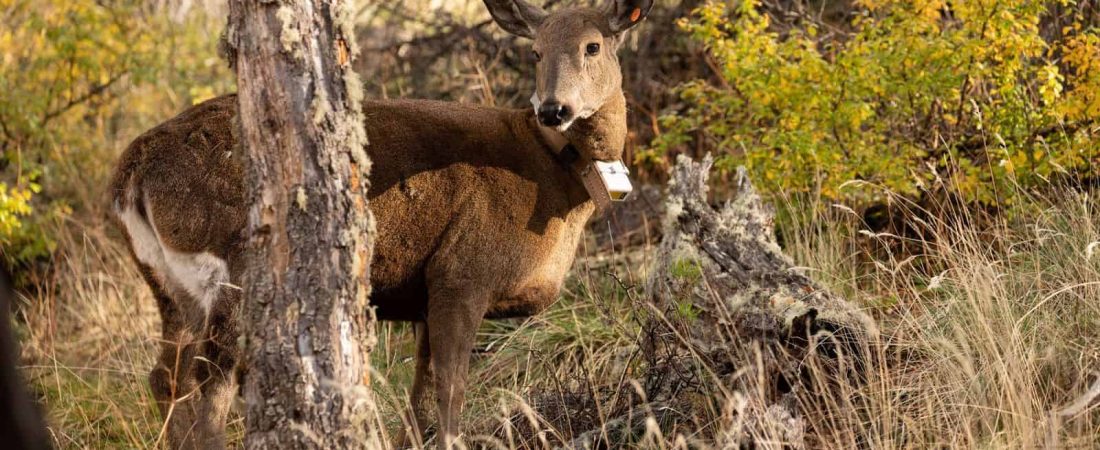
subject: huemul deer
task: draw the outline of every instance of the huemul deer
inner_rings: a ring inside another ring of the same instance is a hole
[[[554,301],[572,263],[584,225],[597,207],[579,174],[594,161],[620,160],[626,136],[626,106],[617,54],[624,32],[642,20],[652,7],[652,1],[613,0],[602,7],[571,8],[549,13],[522,0],[485,0],[492,17],[507,32],[533,39],[536,73],[535,109],[506,109],[433,101],[368,101],[364,105],[369,155],[373,162],[369,203],[377,219],[371,302],[379,319],[416,322],[416,369],[411,395],[413,429],[421,431],[428,385],[435,383],[443,447],[449,447],[459,432],[459,415],[464,401],[468,365],[477,328],[483,319],[534,315]],[[226,415],[236,390],[238,359],[236,320],[242,293],[237,289],[247,201],[243,162],[232,127],[237,109],[237,97],[229,95],[199,104],[138,137],[123,153],[112,183],[114,212],[142,274],[154,293],[162,318],[162,353],[149,379],[167,426],[167,438],[172,448],[223,447]]]

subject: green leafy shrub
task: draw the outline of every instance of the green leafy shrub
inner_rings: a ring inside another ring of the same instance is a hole
[[[103,215],[105,181],[118,152],[137,134],[194,102],[232,89],[232,81],[213,44],[224,22],[224,12],[179,9],[191,2],[180,3],[176,10],[136,0],[101,1],[87,0],[0,0],[0,115],[0,263],[17,268],[53,254],[57,246],[50,230],[64,223],[77,210],[83,217]]]
[[[668,155],[702,139],[704,147],[719,154],[717,166],[726,170],[744,163],[760,186],[768,191],[818,196],[862,207],[885,201],[884,189],[912,197],[939,183],[968,202],[1011,206],[1015,186],[1030,186],[1054,176],[1093,177],[1099,174],[1096,118],[1100,116],[1100,34],[1071,11],[1058,18],[1069,26],[1049,26],[1051,10],[1076,11],[1075,1],[1049,2],[1035,0],[967,0],[949,3],[937,0],[864,0],[855,5],[846,36],[821,38],[817,26],[808,22],[780,34],[754,0],[745,0],[734,11],[724,2],[708,2],[679,24],[693,39],[706,47],[718,79],[691,81],[678,88],[686,109],[682,114],[668,114],[661,119],[662,133],[640,157],[642,164],[666,165]],[[1051,27],[1056,38],[1042,38]]]
[[[4,183],[0,182],[0,236],[12,236],[22,226],[21,217],[28,215],[32,210],[29,203],[31,195],[39,188],[35,185],[32,185],[28,188],[23,189],[17,188],[10,188]]]

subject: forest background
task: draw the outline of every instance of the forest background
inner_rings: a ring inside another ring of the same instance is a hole
[[[645,363],[636,357],[649,251],[660,236],[661,187],[676,155],[715,155],[714,198],[721,200],[741,164],[778,212],[777,233],[785,250],[821,282],[855,302],[881,322],[883,340],[916,356],[882,367],[879,379],[856,388],[867,401],[826,412],[813,419],[844,424],[850,435],[892,447],[960,446],[1023,447],[1052,442],[1081,447],[1100,445],[1100,413],[1095,405],[1066,409],[1091,391],[1100,370],[1100,234],[1096,187],[1100,169],[1100,9],[1095,1],[975,0],[741,1],[661,0],[644,25],[630,34],[621,54],[632,128],[626,154],[643,194],[593,226],[563,298],[547,314],[528,321],[487,324],[475,371],[496,381],[483,383],[468,414],[487,436],[496,434],[502,404],[530,402],[541,395],[618,382]],[[37,396],[47,408],[53,438],[60,447],[157,447],[161,427],[144,380],[158,339],[155,306],[107,217],[106,181],[120,151],[139,134],[197,102],[234,90],[234,78],[217,49],[227,11],[218,0],[0,0],[0,262],[21,292],[16,318],[27,372]],[[533,89],[534,60],[528,43],[499,31],[478,0],[415,0],[402,2],[360,1],[356,14],[361,51],[357,69],[371,98],[426,98],[524,108]],[[374,367],[385,381],[375,389],[387,408],[399,408],[409,374],[410,343],[403,325],[382,326]],[[667,434],[721,436],[724,399],[716,397],[709,426]],[[550,0],[551,8],[580,2]]]

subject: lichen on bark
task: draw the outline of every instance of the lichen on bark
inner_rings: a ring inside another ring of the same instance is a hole
[[[833,377],[830,373],[806,373],[803,365],[807,358],[824,358],[831,369],[843,370],[831,360],[844,359],[856,365],[868,353],[864,343],[878,332],[873,321],[856,307],[805,276],[779,246],[774,235],[773,212],[754,189],[744,168],[737,170],[736,194],[717,209],[708,202],[707,178],[713,161],[709,156],[698,162],[679,156],[669,184],[663,235],[648,283],[648,291],[661,314],[647,325],[646,354],[651,354],[649,379],[663,379],[649,392],[652,401],[670,401],[692,390],[691,384],[673,381],[677,373],[706,373],[728,393],[725,434],[716,437],[721,445],[751,445],[764,436],[797,448],[805,447],[808,438],[799,405],[814,396],[803,395],[815,385],[807,377]],[[686,276],[685,262],[691,262],[691,276]]]
[[[295,10],[290,6],[285,4],[278,7],[276,11],[276,16],[282,25],[279,31],[279,38],[283,51],[296,57],[301,57],[301,52],[300,45],[302,36],[297,27],[297,23],[295,19]]]
[[[286,0],[259,2],[232,0],[225,48],[235,50],[239,92],[240,143],[246,151],[251,204],[245,236],[243,285],[247,296],[242,317],[250,376],[245,378],[247,446],[253,448],[368,448],[381,446],[376,424],[369,423],[374,405],[369,390],[369,353],[374,344],[374,317],[367,304],[374,223],[367,204],[368,180],[362,169],[367,167],[360,86],[349,86],[347,73],[351,72],[348,38],[333,17],[334,11],[346,11],[345,1]]]

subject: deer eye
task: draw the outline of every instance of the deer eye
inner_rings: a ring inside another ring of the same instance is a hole
[[[600,50],[600,45],[597,43],[589,43],[586,47],[586,54],[589,56],[594,56],[598,54]]]
[[[541,61],[541,56],[539,52],[533,50],[532,53],[533,56],[536,62]]]

